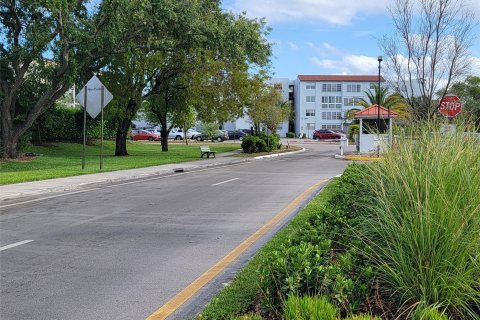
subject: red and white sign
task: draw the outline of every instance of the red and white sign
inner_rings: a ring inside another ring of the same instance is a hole
[[[460,99],[457,96],[453,95],[447,95],[442,99],[440,107],[438,108],[439,112],[443,114],[446,117],[454,117],[458,115],[462,110],[462,103]]]

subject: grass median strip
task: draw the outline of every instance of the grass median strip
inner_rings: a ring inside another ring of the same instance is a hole
[[[25,151],[40,155],[35,157],[25,157],[20,160],[0,162],[0,185],[72,176],[99,172],[99,145],[87,145],[86,150],[86,167],[83,171],[81,167],[82,159],[82,144],[66,143],[54,143],[47,146],[31,146]],[[162,152],[159,142],[137,142],[129,141],[127,145],[129,156],[119,157],[114,156],[115,145],[114,141],[104,141],[104,168],[103,172],[137,168],[199,160],[199,146],[195,142],[188,146],[181,144],[169,144],[169,152]],[[239,149],[239,145],[229,144],[213,144],[212,149],[219,153],[231,151]]]

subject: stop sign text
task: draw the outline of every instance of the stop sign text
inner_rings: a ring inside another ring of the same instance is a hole
[[[460,113],[462,109],[462,103],[460,99],[456,96],[454,95],[449,95],[447,96],[446,96],[442,99],[440,107],[438,108],[439,112],[443,114],[446,117],[454,117]]]

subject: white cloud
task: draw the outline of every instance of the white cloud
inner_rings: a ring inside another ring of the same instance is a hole
[[[325,42],[318,47],[311,43],[309,45],[316,53],[315,57],[310,58],[311,62],[322,69],[320,72],[325,73],[352,75],[359,75],[376,74],[378,71],[378,61],[376,56],[356,55],[342,50],[329,43]]]
[[[476,19],[480,19],[480,2],[477,0],[471,0],[467,2],[467,8],[471,9],[472,11],[473,12],[474,12]]]
[[[288,47],[289,45],[290,49],[295,50],[295,51],[299,49],[299,46],[296,44],[292,42],[288,42]]]
[[[480,57],[471,57],[471,65],[469,71],[470,75],[479,76],[480,76]]]
[[[343,0],[339,1],[323,0],[235,0],[233,6],[235,11],[240,12],[245,10],[250,17],[266,17],[269,23],[289,21],[297,21],[302,20],[327,22],[332,24],[343,25],[349,24],[354,18],[360,14],[386,13],[389,0]]]

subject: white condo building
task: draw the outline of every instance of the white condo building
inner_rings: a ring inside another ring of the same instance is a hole
[[[372,89],[378,85],[379,76],[374,75],[299,75],[294,82],[295,133],[297,137],[305,135],[311,139],[314,130],[321,129],[327,129],[346,130],[348,125],[345,119],[345,114],[348,110],[359,107],[358,102],[361,98],[366,98],[365,90]],[[380,78],[381,83],[385,81],[381,76]]]

